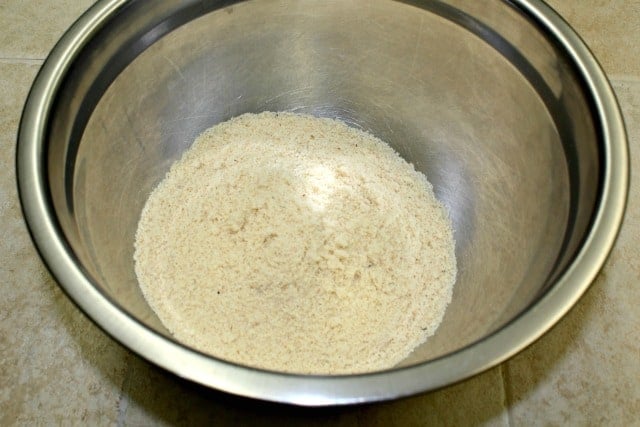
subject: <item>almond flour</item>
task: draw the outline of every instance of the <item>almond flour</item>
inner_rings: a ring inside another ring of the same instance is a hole
[[[435,332],[450,301],[456,274],[452,225],[445,209],[437,200],[428,181],[385,143],[365,132],[348,127],[340,121],[290,113],[268,113],[242,115],[206,130],[173,166],[147,200],[139,222],[135,244],[135,269],[143,294],[159,318],[179,341],[216,357],[259,368],[296,373],[331,374],[359,373],[391,368]]]

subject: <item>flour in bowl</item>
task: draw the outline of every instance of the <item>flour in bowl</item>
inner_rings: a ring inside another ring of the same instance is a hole
[[[375,371],[395,366],[436,330],[451,299],[456,272],[452,226],[445,208],[438,202],[427,179],[381,140],[336,120],[289,113],[267,113],[242,115],[206,130],[184,154],[149,197],[141,215],[135,239],[135,270],[144,296],[161,321],[179,341],[217,357],[242,364],[277,371],[320,374],[342,374]]]

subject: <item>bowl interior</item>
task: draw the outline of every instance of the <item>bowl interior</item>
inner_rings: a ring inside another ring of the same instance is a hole
[[[508,2],[423,2],[369,1],[253,0],[230,5],[200,1],[129,2],[85,45],[61,87],[52,112],[47,154],[50,192],[58,222],[78,260],[99,290],[128,313],[162,334],[168,333],[142,298],[133,270],[133,240],[140,212],[150,192],[200,132],[217,123],[246,112],[286,110],[342,119],[383,139],[429,178],[439,199],[447,206],[454,224],[459,273],[452,302],[437,333],[411,355],[403,365],[423,362],[465,347],[508,323],[541,296],[572,259],[589,225],[597,198],[601,170],[596,128],[580,79],[556,46],[541,33],[535,23]]]

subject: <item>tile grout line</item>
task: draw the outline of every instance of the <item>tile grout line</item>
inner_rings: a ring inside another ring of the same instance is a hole
[[[499,365],[498,371],[500,375],[503,394],[503,407],[506,412],[507,420],[507,425],[510,427],[514,425],[512,419],[511,413],[510,402],[511,398],[508,386],[508,375],[506,363],[508,362],[504,362]]]
[[[35,65],[39,65],[44,62],[44,58],[24,58],[4,57],[0,57],[0,63],[5,64],[12,64]]]
[[[124,427],[126,424],[126,416],[130,401],[128,394],[130,386],[132,371],[130,360],[132,356],[129,352],[126,358],[126,365],[124,377],[121,385],[118,399],[117,404],[117,418],[116,422],[118,427]]]
[[[613,83],[617,82],[632,83],[640,83],[640,75],[622,74],[608,74],[607,77],[609,81]]]

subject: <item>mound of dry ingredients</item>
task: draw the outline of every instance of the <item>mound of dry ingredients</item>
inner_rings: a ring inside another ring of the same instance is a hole
[[[436,330],[451,299],[456,270],[451,222],[443,206],[437,201],[426,178],[379,139],[334,120],[289,113],[264,113],[256,115],[245,114],[206,130],[184,154],[150,196],[142,212],[135,241],[135,269],[143,292],[153,310],[178,340],[217,357],[252,366],[287,372],[325,374],[352,373],[380,370],[397,364]]]

